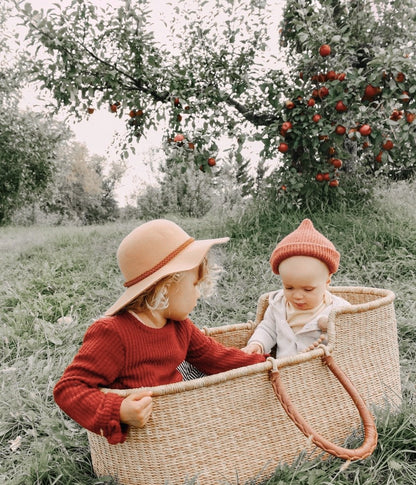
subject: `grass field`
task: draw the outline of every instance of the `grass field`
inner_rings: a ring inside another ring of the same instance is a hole
[[[3,276],[0,287],[1,355],[0,483],[11,485],[54,484],[89,485],[115,482],[94,477],[90,461],[86,432],[59,411],[52,398],[53,386],[77,350],[87,326],[111,304],[121,291],[121,280],[115,260],[115,251],[122,237],[141,221],[131,221],[102,226],[86,227],[4,227],[0,229],[0,257]],[[308,213],[297,210],[290,213],[253,209],[238,217],[222,220],[215,213],[203,219],[175,220],[196,237],[231,236],[231,242],[215,254],[224,268],[216,297],[199,305],[192,317],[199,326],[241,322],[252,318],[258,295],[279,286],[279,280],[271,273],[268,263],[269,256],[277,241],[296,227],[304,217],[310,217],[317,228],[327,235],[341,252],[341,267],[331,284],[382,287],[395,291],[404,402],[398,415],[378,415],[379,444],[376,451],[370,458],[341,470],[342,461],[335,459],[324,461],[299,461],[289,466],[281,466],[267,483],[271,485],[296,484],[416,484],[416,430],[415,426],[416,298],[416,217],[414,209],[416,186],[411,184],[395,184],[378,191],[375,202],[346,210],[330,210]]]

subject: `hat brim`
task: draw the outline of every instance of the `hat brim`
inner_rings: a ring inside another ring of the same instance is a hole
[[[225,243],[229,241],[229,237],[203,240],[195,240],[176,256],[165,265],[151,275],[137,283],[127,288],[123,294],[118,299],[105,313],[107,317],[115,314],[128,304],[144,291],[152,286],[164,277],[174,273],[186,271],[194,268],[199,265],[210,249],[213,245]]]

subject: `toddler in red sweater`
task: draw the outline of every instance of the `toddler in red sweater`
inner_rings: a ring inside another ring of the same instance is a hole
[[[210,280],[206,256],[212,245],[228,242],[228,238],[197,240],[192,238],[176,224],[168,220],[160,219],[142,224],[125,237],[118,248],[117,256],[120,269],[125,279],[126,290],[106,312],[104,316],[93,323],[87,331],[80,349],[54,388],[54,400],[68,415],[86,429],[105,436],[111,445],[125,441],[128,426],[144,427],[152,412],[152,390],[142,389],[125,397],[112,393],[101,393],[101,387],[116,389],[150,387],[181,381],[182,376],[177,367],[185,360],[205,374],[213,374],[265,361],[266,356],[257,354],[247,354],[238,349],[226,347],[207,336],[195,326],[188,316],[197,304],[202,284]]]

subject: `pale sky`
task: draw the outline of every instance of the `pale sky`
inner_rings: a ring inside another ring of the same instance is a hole
[[[77,141],[86,144],[91,155],[95,154],[104,156],[111,160],[117,160],[116,149],[113,143],[114,138],[117,133],[125,134],[125,119],[120,119],[104,108],[96,111],[81,122],[77,121],[69,122]],[[136,154],[130,156],[126,162],[127,168],[123,178],[116,191],[116,197],[120,205],[125,205],[127,201],[131,201],[132,196],[147,184],[155,182],[155,177],[149,167],[142,162],[149,157],[150,149],[161,147],[162,131],[149,131],[140,142],[135,144]],[[36,95],[33,89],[28,88],[24,91],[21,104],[21,108],[42,109],[42,103],[33,99]],[[52,7],[58,0],[26,0],[36,9],[47,9]],[[154,5],[155,19],[156,23],[162,9],[168,8],[161,1],[155,0]],[[99,0],[93,0],[97,5],[104,5],[109,2]],[[111,5],[116,6],[121,3],[120,0],[112,0]],[[68,4],[71,0],[61,0],[62,5]],[[163,30],[163,25],[159,22],[159,28]]]
[[[70,123],[71,127],[75,134],[76,140],[86,144],[90,153],[105,156],[111,160],[116,158],[116,150],[113,144],[114,137],[117,132],[125,133],[125,119],[120,119],[116,117],[106,109],[96,111],[83,121]],[[145,138],[135,145],[136,153],[127,160],[127,170],[116,192],[116,196],[120,205],[125,205],[127,201],[134,202],[131,197],[147,184],[154,183],[155,178],[150,169],[143,161],[149,158],[150,150],[161,147],[163,128],[159,131],[148,132]],[[154,21],[156,28],[155,32],[163,37],[164,26],[160,21],[160,17],[169,13],[172,9],[167,1],[153,0]],[[23,93],[22,108],[28,107],[33,108],[36,103],[33,90],[29,89]],[[58,0],[26,0],[36,9],[49,9]],[[280,21],[282,8],[285,0],[275,0],[276,24]],[[114,7],[123,2],[119,0],[112,0],[108,2],[104,0],[92,0],[99,6],[110,2]],[[68,4],[72,0],[60,0],[62,5]]]

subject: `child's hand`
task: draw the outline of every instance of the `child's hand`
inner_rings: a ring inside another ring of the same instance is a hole
[[[140,427],[144,427],[151,414],[153,405],[151,395],[152,395],[151,391],[141,391],[127,396],[122,402],[120,409],[120,422],[133,426]]]
[[[261,345],[257,343],[254,342],[241,349],[244,352],[248,354],[263,354],[263,350]]]

